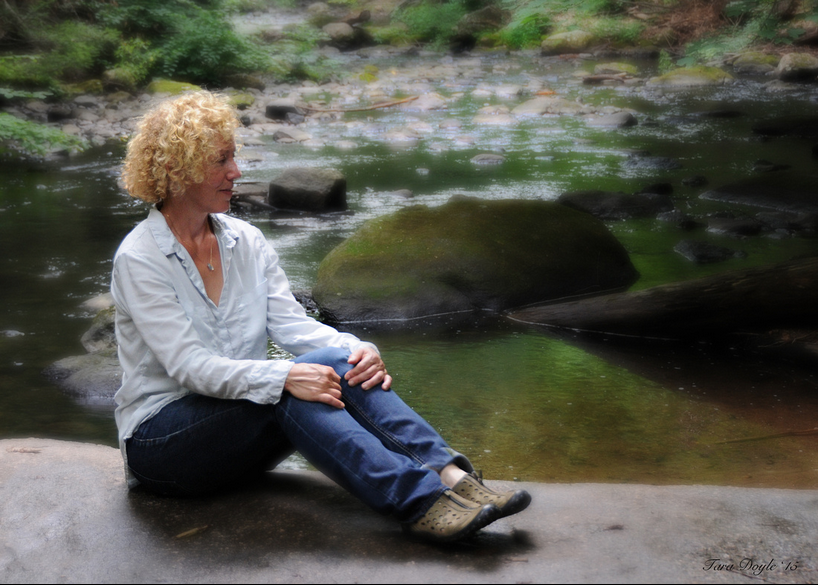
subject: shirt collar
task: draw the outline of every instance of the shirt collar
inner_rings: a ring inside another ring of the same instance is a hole
[[[148,225],[161,252],[167,256],[173,254],[177,254],[181,252],[181,245],[175,237],[161,212],[155,207],[150,210],[147,220]],[[210,217],[214,228],[214,232],[221,243],[226,248],[232,248],[235,246],[239,236],[237,232],[228,226],[221,214],[211,214]]]

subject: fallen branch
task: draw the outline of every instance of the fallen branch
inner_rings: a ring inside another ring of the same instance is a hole
[[[331,109],[318,108],[307,106],[298,106],[301,109],[317,112],[347,112],[364,111],[388,107],[404,103],[418,99],[419,95],[410,97],[395,101],[389,102],[384,102],[365,107],[357,108],[337,109],[329,108]]]

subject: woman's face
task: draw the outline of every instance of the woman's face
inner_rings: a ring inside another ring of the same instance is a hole
[[[235,151],[235,142],[221,144],[214,161],[206,166],[204,182],[188,185],[183,196],[190,206],[206,213],[224,213],[230,210],[230,201],[233,194],[234,181],[242,176],[234,159]]]

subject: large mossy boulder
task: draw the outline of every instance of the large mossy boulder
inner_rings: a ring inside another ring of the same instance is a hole
[[[356,233],[329,253],[319,267],[314,297],[324,317],[336,323],[363,322],[372,325],[400,326],[401,322],[437,315],[483,311],[497,312],[532,303],[576,295],[585,295],[625,289],[639,277],[626,251],[598,219],[554,202],[509,200],[490,201],[459,197],[440,207],[414,206],[368,222]]]

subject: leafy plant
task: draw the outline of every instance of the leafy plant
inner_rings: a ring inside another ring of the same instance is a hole
[[[392,18],[403,23],[407,26],[410,37],[422,42],[427,42],[434,46],[444,46],[452,36],[454,27],[457,23],[467,12],[466,6],[462,0],[454,0],[443,3],[437,3],[430,0],[424,0],[419,4],[400,9]]]
[[[548,15],[538,12],[531,12],[527,10],[523,10],[516,14],[514,18],[499,34],[502,43],[512,49],[520,49],[538,45],[542,40],[542,36],[551,26],[551,21]]]
[[[122,42],[115,52],[116,67],[121,68],[128,72],[133,80],[134,84],[138,85],[148,78],[151,72],[159,59],[159,51],[152,48],[149,42],[137,37]]]
[[[178,24],[173,33],[159,48],[158,58],[161,71],[166,77],[178,77],[192,82],[205,83],[217,83],[228,74],[258,70],[266,67],[269,61],[267,54],[247,39],[238,35],[227,25],[218,13],[202,11],[194,18],[186,19]]]
[[[57,148],[87,149],[87,142],[79,137],[68,135],[57,129],[41,124],[20,119],[7,113],[0,113],[0,145],[6,143],[14,149],[28,155],[44,155],[50,150]]]
[[[610,17],[601,17],[592,20],[587,27],[589,31],[597,37],[618,44],[630,44],[636,42],[645,28],[641,22],[624,20]]]

